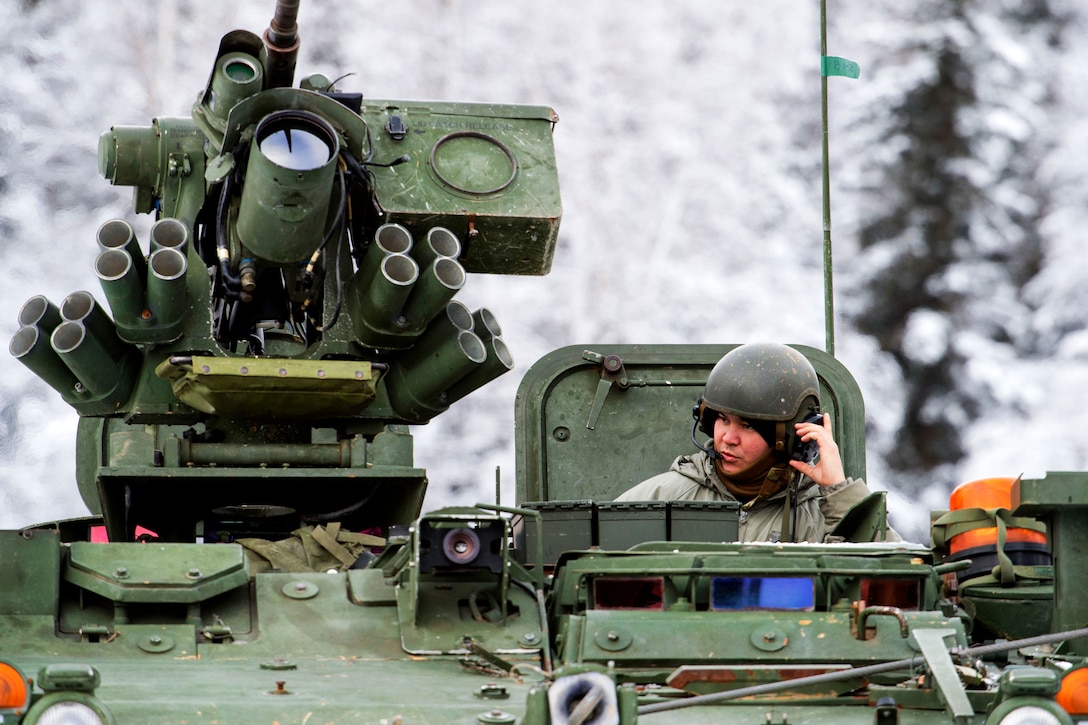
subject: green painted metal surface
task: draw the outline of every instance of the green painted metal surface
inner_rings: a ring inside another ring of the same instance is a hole
[[[98,226],[96,266],[112,315],[84,290],[56,304],[39,295],[24,304],[10,349],[79,413],[76,488],[95,516],[0,532],[0,723],[522,723],[532,725],[667,723],[920,723],[1072,722],[1054,696],[1085,664],[1088,617],[1081,592],[1088,526],[1088,473],[1068,472],[1018,482],[1008,510],[974,518],[984,522],[1033,519],[1049,538],[1043,563],[1006,548],[1013,577],[995,578],[944,545],[869,542],[886,515],[880,493],[858,504],[835,531],[847,543],[737,544],[739,507],[692,502],[616,503],[609,499],[691,450],[691,409],[711,368],[732,345],[589,345],[556,350],[529,368],[515,402],[518,508],[482,505],[422,512],[428,474],[416,466],[409,424],[424,423],[514,365],[493,314],[457,301],[466,273],[545,274],[552,264],[561,210],[552,134],[557,115],[547,107],[364,99],[315,74],[294,84],[297,4],[281,0],[265,37],[241,30],[226,34],[190,118],[158,118],[143,128],[115,127],[99,139],[99,171],[112,184],[134,187],[134,210],[158,217],[145,244],[119,219]],[[797,345],[814,365],[849,476],[865,476],[865,411],[857,383],[834,357]]]

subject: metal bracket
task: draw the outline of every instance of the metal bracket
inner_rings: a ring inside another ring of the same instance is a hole
[[[954,719],[962,723],[968,722],[974,714],[974,710],[960,681],[959,676],[944,641],[946,637],[955,636],[957,631],[950,629],[936,629],[914,628],[912,633],[923,654],[927,665]]]
[[[397,141],[403,140],[409,132],[408,126],[400,115],[392,114],[389,117],[386,127],[387,132],[389,133],[390,137]]]
[[[192,166],[188,154],[181,152],[176,152],[168,155],[168,176],[173,177],[188,177],[192,172]]]

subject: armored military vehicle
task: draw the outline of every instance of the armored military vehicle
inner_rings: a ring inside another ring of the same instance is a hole
[[[1039,480],[993,480],[974,483],[935,518],[933,546],[883,541],[885,512],[881,493],[854,507],[825,543],[736,543],[740,511],[726,503],[612,501],[692,443],[682,420],[727,346],[582,346],[557,350],[530,367],[516,399],[517,507],[483,503],[422,513],[427,473],[414,465],[410,425],[425,423],[513,365],[498,322],[486,308],[471,310],[455,298],[470,273],[546,274],[551,264],[561,211],[552,137],[557,115],[547,107],[369,99],[316,74],[296,80],[297,2],[280,0],[264,37],[240,30],[226,34],[189,118],[159,117],[146,127],[113,127],[99,138],[99,171],[111,183],[132,188],[134,209],[156,219],[144,240],[123,220],[106,221],[92,234],[102,295],[78,290],[59,302],[36,296],[22,306],[10,350],[79,413],[76,485],[93,516],[0,532],[0,723],[581,723],[688,722],[1067,723],[1087,711],[1082,557],[1088,528],[1088,473],[1056,473]],[[819,375],[823,410],[832,416],[848,475],[865,476],[864,409],[854,378],[829,354],[798,345]]]

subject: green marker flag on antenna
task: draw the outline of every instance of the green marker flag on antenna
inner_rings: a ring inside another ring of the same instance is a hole
[[[844,58],[832,56],[821,56],[821,72],[823,77],[836,76],[842,76],[857,79],[860,74],[860,68],[857,63]]]

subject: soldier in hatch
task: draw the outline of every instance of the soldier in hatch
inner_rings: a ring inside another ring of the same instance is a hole
[[[693,412],[692,440],[701,451],[676,458],[670,470],[640,483],[618,496],[617,501],[673,500],[734,501],[741,503],[739,537],[743,541],[798,541],[821,542],[851,507],[871,493],[863,480],[846,478],[838,447],[832,435],[829,415],[819,413],[819,382],[813,366],[801,353],[784,345],[772,343],[751,343],[731,350],[714,366]],[[695,427],[712,438],[701,446],[695,438]],[[888,527],[887,540],[901,540],[898,534]]]

